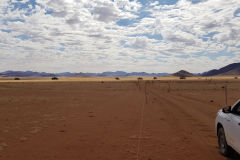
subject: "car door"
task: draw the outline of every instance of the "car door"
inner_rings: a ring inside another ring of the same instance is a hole
[[[238,152],[240,153],[240,105],[238,105],[234,107],[231,115],[231,131],[230,129],[231,133],[232,143],[232,147]]]

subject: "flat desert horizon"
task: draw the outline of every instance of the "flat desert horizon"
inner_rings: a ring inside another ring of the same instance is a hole
[[[49,78],[23,77],[19,80],[14,80],[8,77],[0,77],[0,160],[77,160],[81,159],[88,160],[130,160],[134,159],[149,160],[165,159],[174,160],[238,160],[240,156],[236,153],[230,158],[223,157],[219,152],[217,142],[217,137],[215,129],[215,120],[218,110],[227,105],[226,104],[225,96],[223,87],[227,86],[228,91],[227,106],[232,104],[239,99],[240,81],[232,76],[220,76],[216,77],[194,77],[181,80],[176,77],[158,77],[157,81],[150,77],[143,77],[143,80],[137,81],[137,77],[120,77],[120,80],[115,80],[114,77],[90,77],[86,78],[80,77],[59,77],[59,80],[53,81]]]
[[[150,81],[154,80],[155,81],[159,81],[163,80],[170,81],[172,80],[177,81],[191,80],[195,81],[214,80],[231,80],[235,81],[239,79],[238,78],[240,79],[240,76],[238,75],[222,75],[224,76],[219,75],[217,76],[198,76],[184,77],[187,79],[181,79],[177,76],[160,76],[155,79],[151,76],[130,76],[125,77],[117,76],[95,77],[87,76],[79,76],[69,77],[62,76],[58,77],[57,76],[58,80],[52,80],[52,77],[36,77],[32,76],[26,77],[20,77],[16,76],[10,77],[6,77],[0,76],[0,82],[57,82],[62,81],[60,82],[65,82],[70,81],[68,82],[77,81],[83,82],[81,81],[90,82],[97,82],[101,81],[105,82],[118,81],[136,81],[140,77],[144,80],[146,81]],[[19,78],[19,80],[15,80],[15,78]],[[116,78],[119,78],[117,81]]]

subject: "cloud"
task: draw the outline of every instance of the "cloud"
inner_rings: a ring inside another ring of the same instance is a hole
[[[117,11],[113,9],[113,6],[108,6],[110,7],[95,7],[93,11],[93,12],[96,16],[96,19],[100,21],[107,22],[105,23],[109,22],[114,21],[120,18],[119,16],[118,18],[118,14]]]
[[[147,46],[147,41],[145,37],[140,37],[142,38],[136,38],[136,39],[131,45],[132,48],[137,49],[145,49]]]
[[[14,0],[0,0],[0,37],[0,58],[5,57],[0,64],[1,71],[12,69],[31,70],[58,72],[64,71],[85,72],[91,71],[98,72],[109,70],[113,70],[163,72],[173,72],[179,69],[188,69],[193,72],[200,72],[219,67],[226,63],[236,62],[239,58],[240,48],[240,25],[239,9],[240,1],[236,0],[222,1],[224,0],[184,0],[160,1],[146,1],[130,0],[94,0],[90,1],[86,0],[26,0],[20,1]]]
[[[80,23],[80,21],[78,17],[78,15],[73,15],[72,17],[66,20],[66,22],[67,24],[72,25]]]

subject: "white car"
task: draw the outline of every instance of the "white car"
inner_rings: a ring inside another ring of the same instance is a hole
[[[233,106],[229,106],[224,108],[218,112],[216,120],[216,128],[218,139],[219,148],[221,153],[225,156],[229,156],[233,148],[236,152],[240,153],[240,100],[238,100]]]

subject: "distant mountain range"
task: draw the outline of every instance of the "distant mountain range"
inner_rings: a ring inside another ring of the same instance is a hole
[[[37,77],[51,77],[56,76],[60,77],[63,76],[70,77],[77,76],[92,77],[96,76],[101,77],[105,77],[109,76],[113,77],[120,76],[118,77],[136,76],[155,76],[159,77],[160,76],[165,76],[169,74],[167,73],[155,73],[137,72],[133,72],[129,73],[121,71],[112,72],[94,73],[81,73],[83,72],[77,73],[66,72],[60,73],[51,73],[41,72],[23,71],[6,71],[0,73],[0,76],[5,77],[32,77],[30,76]]]
[[[81,73],[83,72],[75,73],[68,72],[58,73],[49,73],[43,72],[23,71],[10,71],[0,72],[0,76],[5,77],[31,77],[29,76],[38,77],[51,77],[56,76],[60,77],[62,76],[71,77],[75,76],[92,77],[96,76],[101,77],[118,77],[137,76],[146,76],[157,77],[171,75],[180,77],[182,76],[186,77],[197,76],[208,76],[227,75],[240,75],[240,63],[233,63],[219,69],[214,69],[203,73],[195,74],[182,70],[173,74],[165,73],[155,73],[137,72],[133,72],[129,73],[121,71],[112,72],[94,73]]]

